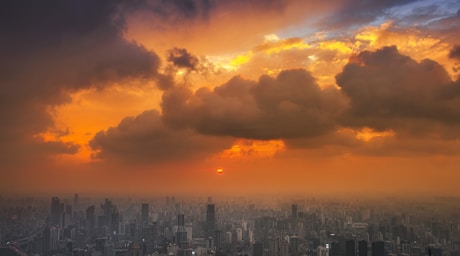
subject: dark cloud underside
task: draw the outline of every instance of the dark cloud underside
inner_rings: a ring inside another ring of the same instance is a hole
[[[11,160],[14,155],[20,155],[29,151],[24,148],[53,149],[52,152],[75,153],[76,145],[70,145],[70,150],[60,150],[69,146],[59,142],[45,142],[33,136],[54,127],[54,119],[50,111],[56,106],[70,101],[69,93],[94,86],[102,87],[110,82],[133,78],[154,78],[159,64],[159,58],[141,46],[123,39],[122,34],[125,27],[124,14],[133,6],[116,1],[1,1],[0,6],[0,30],[2,34],[0,41],[0,54],[2,58],[0,65],[0,121],[0,140],[5,147],[1,149],[1,156]]]

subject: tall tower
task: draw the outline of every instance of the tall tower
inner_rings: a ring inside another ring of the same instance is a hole
[[[215,230],[216,226],[215,221],[215,207],[213,203],[208,202],[207,206],[206,217],[206,237],[213,237],[214,235]]]
[[[89,207],[88,207],[86,211],[86,226],[88,234],[91,236],[94,234],[95,234],[96,220],[96,215],[95,206],[93,205]]]
[[[385,256],[385,250],[384,241],[374,241],[376,242],[372,242],[372,256]]]
[[[297,204],[292,204],[291,211],[292,216],[291,214],[292,219],[297,219],[298,215],[298,209]]]
[[[367,241],[365,240],[360,240],[358,243],[358,255],[361,256],[367,256],[368,254]]]
[[[147,203],[143,203],[141,207],[141,224],[144,225],[148,224],[149,212],[149,204]]]
[[[176,235],[177,243],[180,246],[187,242],[187,233],[185,229],[185,218],[184,214],[179,214],[178,217],[178,227]]]
[[[347,239],[345,242],[345,256],[356,256],[356,252],[355,241],[354,239]]]
[[[64,209],[63,208],[63,203],[62,205],[58,197],[52,197],[51,202],[51,211],[50,222],[52,225],[61,226],[62,224],[62,217]]]

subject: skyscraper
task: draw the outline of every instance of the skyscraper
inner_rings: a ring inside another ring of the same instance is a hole
[[[141,224],[144,225],[148,224],[149,212],[149,204],[147,203],[143,203],[141,207]]]
[[[367,241],[365,240],[360,240],[358,243],[358,255],[361,256],[367,256],[368,254]]]
[[[96,217],[95,206],[93,205],[89,207],[88,207],[86,211],[86,226],[88,234],[91,236],[94,234],[95,234],[96,221]]]
[[[353,239],[347,239],[345,242],[345,256],[356,256],[356,251],[355,240]]]
[[[258,241],[253,244],[253,256],[264,256],[264,250],[263,243]]]
[[[61,226],[62,224],[62,217],[64,209],[62,208],[64,208],[60,201],[58,197],[52,197],[51,202],[51,211],[50,222],[52,225]]]
[[[385,252],[384,241],[376,241],[372,243],[372,256],[385,256]]]
[[[216,227],[215,222],[215,208],[214,204],[208,203],[207,207],[206,218],[206,237],[212,237],[214,236],[214,232]]]
[[[297,204],[292,204],[291,211],[292,216],[291,214],[291,216],[293,219],[297,219],[298,215],[298,209]]]
[[[185,229],[185,218],[184,214],[179,214],[178,217],[178,228],[176,234],[176,235],[177,244],[180,246],[187,242],[187,233]]]

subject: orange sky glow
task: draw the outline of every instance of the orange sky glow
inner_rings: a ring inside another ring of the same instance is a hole
[[[353,194],[370,195],[460,195],[460,77],[460,4],[454,1],[326,1],[277,0],[271,1],[207,1],[191,0],[184,4],[180,2],[142,1],[136,4],[112,2],[96,2],[82,6],[77,3],[53,7],[32,3],[28,6],[10,6],[3,25],[8,34],[3,42],[0,85],[0,194],[36,194],[79,193],[164,195],[168,194],[235,195],[292,194],[331,195]],[[81,14],[78,10],[93,10]]]

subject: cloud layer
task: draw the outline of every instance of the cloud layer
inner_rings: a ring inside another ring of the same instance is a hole
[[[30,152],[31,155],[51,149],[63,149],[54,152],[75,153],[77,146],[57,141],[47,142],[37,135],[54,128],[54,117],[52,112],[55,107],[70,101],[70,93],[92,87],[102,88],[113,82],[121,82],[128,79],[150,79],[156,76],[159,63],[159,57],[138,44],[126,41],[122,35],[125,28],[124,14],[130,10],[129,4],[112,1],[95,2],[91,1],[50,1],[45,3],[17,1],[3,1],[0,5],[0,29],[3,34],[0,44],[0,54],[2,58],[0,65],[0,118],[0,140],[3,144],[0,154],[7,161],[24,153],[29,152],[31,148],[37,148],[38,152]]]
[[[183,161],[196,157],[203,157],[217,153],[229,147],[232,140],[228,138],[218,138],[211,136],[203,136],[189,129],[173,130],[165,126],[162,121],[159,113],[155,110],[149,110],[135,117],[130,117],[123,119],[116,127],[112,127],[104,131],[99,131],[90,142],[91,147],[96,153],[92,156],[97,159],[106,159],[110,161],[127,161],[132,164],[153,163],[159,163],[178,160]]]
[[[161,116],[156,112],[146,112],[137,117],[123,120],[117,128],[111,128],[96,135],[91,143],[92,148],[99,151],[97,157],[114,154],[120,157],[148,156],[154,161],[167,156],[180,156],[193,155],[197,152],[216,153],[216,137],[226,138],[263,140],[284,139],[289,147],[318,148],[329,146],[343,147],[339,152],[354,152],[358,154],[383,155],[406,152],[410,154],[429,153],[452,154],[457,146],[455,140],[460,137],[459,129],[460,111],[460,81],[452,81],[444,68],[436,62],[428,59],[418,62],[398,52],[397,47],[383,47],[373,52],[365,51],[351,57],[349,62],[336,77],[338,87],[321,88],[310,73],[302,69],[284,70],[275,77],[264,75],[258,81],[248,80],[237,75],[224,84],[211,89],[204,87],[194,91],[182,85],[164,91]],[[206,136],[212,136],[213,140],[205,141]],[[196,143],[197,150],[189,145]],[[172,148],[180,149],[174,154]],[[199,139],[195,140],[197,134],[201,134]],[[182,143],[186,146],[178,147]]]
[[[162,106],[164,119],[166,123],[174,127],[189,127],[203,134],[226,136],[255,139],[274,139],[313,136],[330,132],[335,129],[335,119],[342,109],[344,102],[339,92],[333,88],[321,89],[311,74],[304,70],[285,70],[275,78],[268,76],[262,76],[257,82],[236,77],[224,84],[211,90],[206,88],[202,88],[193,93],[188,88],[180,87],[164,93]]]
[[[443,67],[437,63],[428,59],[418,62],[407,56],[401,55],[394,46],[383,48],[374,52],[365,51],[351,58],[350,63],[346,65],[341,73],[336,76],[337,84],[341,87],[341,91],[350,99],[350,108],[342,118],[343,124],[353,127],[369,127],[379,130],[391,129],[400,132],[404,132],[408,135],[448,128],[459,124],[460,110],[460,91],[459,82],[453,82]]]

